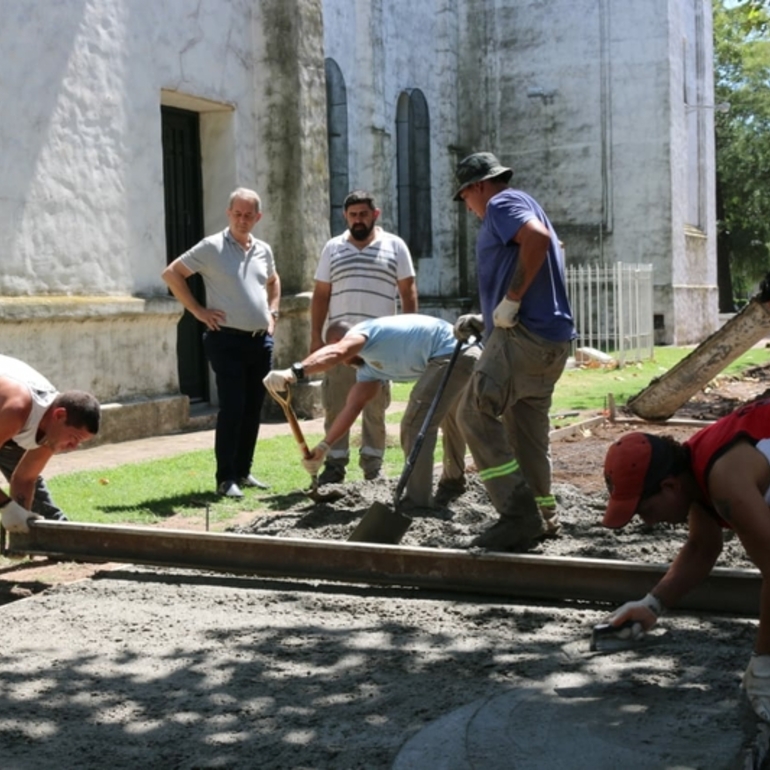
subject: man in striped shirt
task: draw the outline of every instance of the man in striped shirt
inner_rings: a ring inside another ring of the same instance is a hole
[[[369,193],[358,189],[348,195],[342,206],[348,230],[329,240],[323,250],[316,272],[311,307],[311,353],[323,347],[325,326],[342,320],[352,326],[362,321],[396,314],[399,298],[402,313],[416,313],[418,305],[414,266],[407,244],[396,235],[386,232],[376,224],[380,211]],[[385,413],[390,403],[390,383],[382,382],[377,395],[368,402],[362,413],[362,427],[359,463],[366,479],[375,479],[380,473],[386,442]],[[325,373],[322,385],[322,399],[325,415],[325,430],[328,430],[344,406],[356,379],[355,371],[345,365],[339,365]],[[349,457],[349,431],[334,443],[327,455],[324,469],[319,478],[319,483],[338,483],[344,480]]]

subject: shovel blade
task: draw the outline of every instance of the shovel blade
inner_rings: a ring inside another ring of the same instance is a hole
[[[412,518],[380,502],[376,502],[371,505],[349,537],[347,541],[369,542],[387,544],[398,544],[412,522]]]

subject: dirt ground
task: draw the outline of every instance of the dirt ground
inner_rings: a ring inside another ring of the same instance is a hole
[[[483,733],[484,762],[466,739],[462,753],[426,763],[415,749],[424,733],[452,713],[537,686],[551,715],[566,703],[579,703],[585,715],[609,697],[618,705],[612,723],[592,724],[584,730],[606,749],[590,759],[593,770],[619,766],[608,762],[622,744],[637,749],[625,767],[746,768],[745,759],[756,741],[756,724],[739,690],[740,676],[750,654],[757,619],[670,612],[644,642],[588,653],[588,631],[612,608],[579,603],[551,606],[469,596],[460,598],[418,591],[281,580],[261,580],[115,565],[32,564],[0,578],[32,598],[3,606],[3,655],[0,659],[0,765],[11,770],[54,767],[103,768],[311,768],[542,768],[579,766],[542,759],[519,763],[496,735]],[[618,422],[585,429],[579,436],[552,443],[556,495],[564,532],[539,546],[540,553],[667,562],[676,552],[685,532],[670,528],[653,533],[637,523],[615,533],[599,527],[605,496],[600,470],[608,443],[637,424]],[[344,539],[373,499],[389,502],[395,480],[348,484],[340,501],[314,506],[299,494],[282,514],[258,512],[237,523],[236,532]],[[434,547],[463,547],[496,517],[472,473],[467,493],[443,510],[416,512],[402,543]],[[765,369],[742,381],[719,381],[674,416],[679,419],[713,419],[763,392],[770,379]],[[563,726],[554,715],[519,740],[558,746]],[[728,542],[721,566],[749,566],[737,542]],[[696,426],[646,426],[642,429],[686,438]],[[35,589],[52,582],[55,587],[38,594]],[[509,732],[525,722],[507,722]]]

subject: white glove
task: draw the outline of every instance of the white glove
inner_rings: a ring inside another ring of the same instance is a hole
[[[326,442],[322,441],[312,450],[310,456],[302,459],[302,464],[306,471],[313,477],[317,475],[322,465],[329,450],[329,446]]]
[[[288,390],[289,385],[296,383],[297,379],[291,368],[282,370],[271,370],[263,380],[266,390],[279,392]]]
[[[641,600],[628,602],[613,612],[606,620],[613,625],[619,625],[627,621],[634,621],[632,625],[619,631],[617,637],[623,639],[630,638],[636,640],[643,638],[644,634],[653,627],[665,609],[658,598],[649,593]]]
[[[474,336],[480,338],[484,330],[485,326],[482,315],[472,314],[466,314],[459,317],[455,323],[454,328],[454,335],[456,339],[464,342]]]
[[[11,500],[2,507],[2,525],[6,531],[14,533],[29,533],[28,519],[39,519],[43,517],[26,509],[16,502]]]
[[[511,300],[504,296],[500,303],[496,307],[493,314],[493,322],[495,327],[508,329],[514,327],[518,321],[518,314],[521,302],[517,300]]]
[[[770,722],[770,655],[760,655],[753,653],[747,668],[743,676],[742,685],[756,714],[764,721]]]

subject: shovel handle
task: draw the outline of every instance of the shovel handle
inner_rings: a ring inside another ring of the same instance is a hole
[[[295,413],[291,404],[291,391],[287,388],[287,394],[285,398],[276,391],[268,389],[271,395],[281,407],[290,426],[294,438],[305,458],[308,458],[312,456],[307,444]]]

